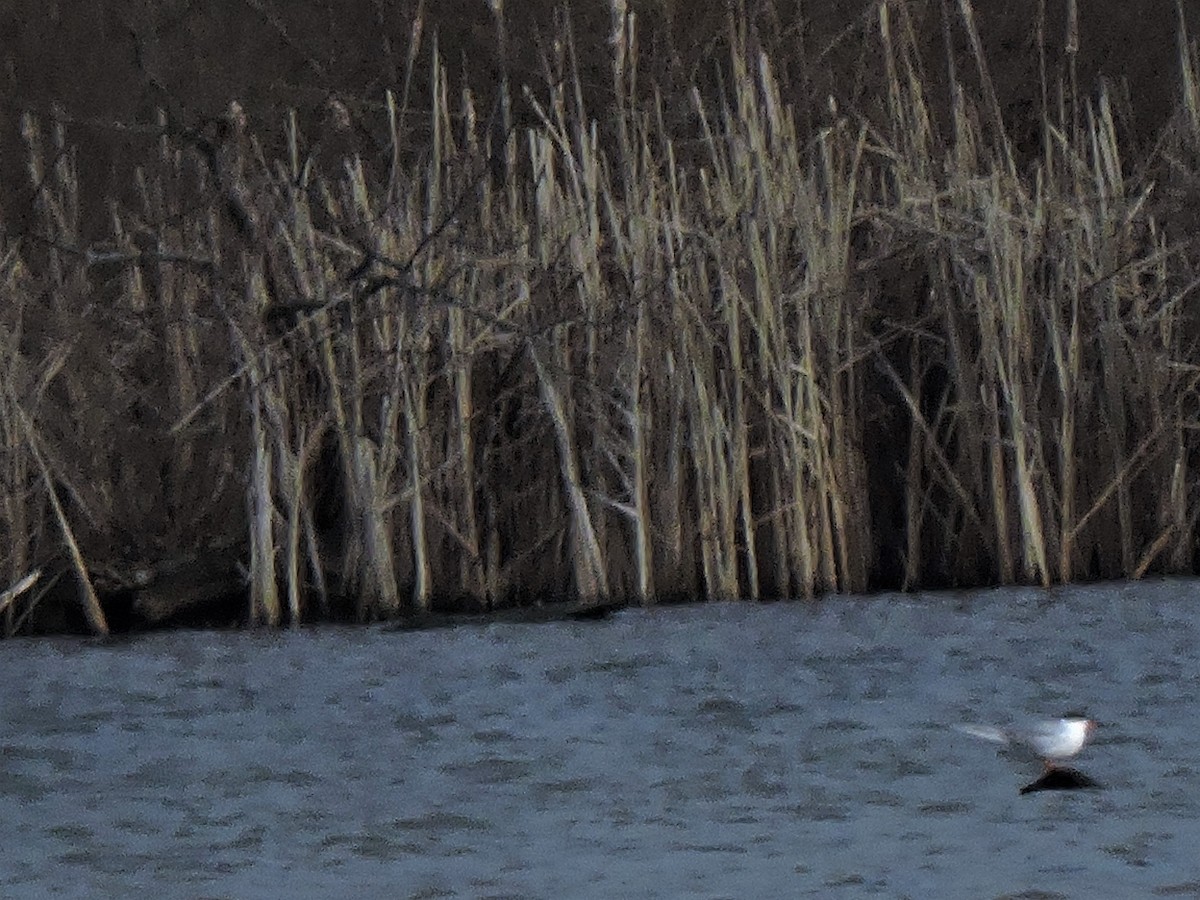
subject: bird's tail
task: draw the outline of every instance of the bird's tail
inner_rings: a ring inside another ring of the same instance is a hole
[[[955,726],[956,729],[972,736],[993,742],[998,743],[1006,744],[1010,742],[1010,737],[1003,729],[993,726],[970,724],[961,724]]]

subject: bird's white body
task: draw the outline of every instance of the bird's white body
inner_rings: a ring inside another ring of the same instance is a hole
[[[1074,757],[1084,748],[1096,726],[1094,721],[1080,717],[1067,717],[1058,719],[1036,722],[1025,728],[1012,729],[983,725],[960,725],[959,730],[979,738],[1033,752],[1049,766],[1053,761]]]

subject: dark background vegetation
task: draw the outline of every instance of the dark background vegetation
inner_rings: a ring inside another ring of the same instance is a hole
[[[414,20],[423,20],[423,53],[428,55],[434,34],[452,77],[466,79],[481,97],[491,97],[506,71],[515,86],[543,81],[542,60],[565,14],[558,0],[527,0],[505,6],[509,45],[502,54],[492,13],[486,0],[439,2],[364,0],[293,3],[247,0],[144,2],[97,0],[82,4],[64,0],[9,0],[0,11],[3,129],[0,145],[6,219],[18,232],[26,179],[19,113],[61,111],[72,124],[68,140],[81,146],[83,196],[101,207],[128,184],[128,172],[153,142],[123,132],[115,125],[155,125],[160,108],[170,109],[180,125],[195,125],[238,100],[253,122],[278,133],[289,110],[298,108],[309,122],[321,122],[329,96],[341,97],[356,115],[357,126],[377,141],[383,90],[403,86]],[[877,25],[877,0],[812,0],[805,2],[634,0],[628,8],[640,18],[642,83],[682,86],[716,82],[732,18],[749,23],[755,40],[773,58],[801,119],[820,122],[832,96],[843,111],[878,112],[883,91],[874,42],[866,38]],[[1085,91],[1108,78],[1135,147],[1152,145],[1178,97],[1178,6],[1170,0],[1085,0],[1079,3],[1077,77]],[[975,10],[988,61],[1007,120],[1017,136],[1034,134],[1040,117],[1041,85],[1037,27],[1041,17],[1050,82],[1069,75],[1073,55],[1065,53],[1068,0],[991,0]],[[608,87],[610,8],[604,0],[588,0],[568,5],[582,68],[601,111]],[[934,0],[907,3],[921,27],[929,80],[944,85],[947,64],[940,5]],[[415,127],[424,127],[420,107],[428,105],[428,65],[415,65],[410,93]],[[962,31],[951,33],[960,76],[970,79],[974,68]],[[1200,4],[1182,3],[1191,34],[1200,30]],[[934,104],[949,98],[933,92]],[[952,16],[957,2],[945,3]]]

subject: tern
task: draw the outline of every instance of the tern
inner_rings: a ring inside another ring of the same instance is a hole
[[[1019,752],[1031,753],[1041,760],[1046,771],[1057,768],[1060,762],[1078,755],[1087,743],[1096,728],[1095,720],[1079,715],[1069,715],[1057,719],[1035,722],[1025,728],[1011,729],[993,726],[965,724],[957,726],[958,730],[979,738],[1014,748]]]

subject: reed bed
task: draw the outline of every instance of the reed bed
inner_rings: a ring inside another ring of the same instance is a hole
[[[880,2],[872,31],[886,89],[879,117],[828,109],[812,129],[801,128],[773,62],[736,23],[729,28],[721,91],[640,84],[637,18],[614,1],[607,106],[589,110],[566,22],[546,57],[544,84],[502,84],[491,98],[454,85],[435,41],[415,22],[408,66],[428,64],[428,97],[385,95],[386,150],[357,147],[346,105],[331,100],[324,133],[307,137],[294,114],[284,123],[282,159],[235,103],[223,119],[188,132],[163,121],[155,157],[130,174],[138,203],[112,206],[106,241],[81,234],[77,177],[61,125],[25,119],[37,222],[27,238],[2,245],[0,522],[8,584],[39,567],[74,579],[94,631],[107,628],[100,598],[137,587],[139,573],[184,549],[236,558],[244,571],[246,619],[271,625],[320,618],[378,619],[447,604],[487,607],[545,598],[769,598],[949,584],[1040,583],[1194,570],[1197,510],[1196,235],[1161,218],[1195,197],[1200,177],[1200,67],[1196,46],[1180,26],[1181,110],[1149,160],[1127,160],[1109,95],[1047,85],[1037,153],[1023,160],[1008,138],[980,50],[971,77],[951,77],[951,115],[938,120],[906,3]],[[26,590],[2,605],[10,634],[38,600]],[[947,19],[978,48],[969,1]],[[346,148],[332,163],[318,150],[323,138]],[[497,36],[505,42],[503,4],[495,4]]]

